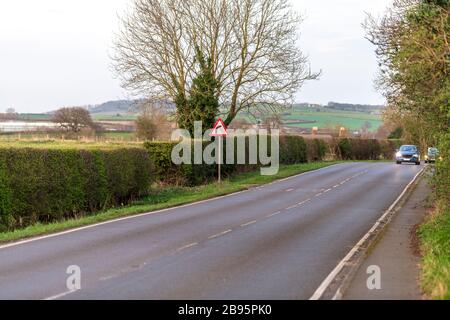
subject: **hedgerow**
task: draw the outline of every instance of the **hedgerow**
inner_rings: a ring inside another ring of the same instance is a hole
[[[343,160],[378,160],[383,159],[387,160],[392,159],[395,152],[397,146],[395,142],[378,140],[374,139],[354,139],[345,138],[338,140],[336,154]]]
[[[320,161],[324,159],[329,149],[334,149],[335,158],[345,160],[368,160],[391,159],[394,153],[396,146],[396,142],[365,139],[341,139],[328,142],[321,139],[307,139],[297,136],[280,136],[279,147],[279,159],[280,163],[285,165],[301,163],[312,161]],[[175,165],[172,161],[171,156],[172,150],[177,144],[177,142],[147,142],[145,145],[154,166],[154,175],[157,181],[163,184],[189,185],[189,186],[202,184],[215,178],[217,173],[216,165],[198,164],[189,165],[191,164]],[[223,176],[227,176],[244,172],[255,170],[262,166],[258,155],[257,163],[249,163],[250,138],[246,135],[245,140],[245,154],[246,164],[223,164],[222,169]],[[234,146],[234,163],[237,163],[238,143],[235,137]],[[224,162],[227,156],[227,140],[224,139],[223,152]],[[194,148],[192,144],[191,149],[191,163],[193,163],[194,153]],[[259,151],[260,139],[256,139],[257,150]],[[268,151],[270,155],[270,137],[268,137]],[[202,148],[202,152],[209,143],[204,142]]]
[[[171,184],[193,186],[203,184],[214,179],[217,174],[216,164],[189,164],[175,165],[171,160],[172,149],[178,144],[174,142],[146,142],[143,148],[82,149],[66,148],[0,148],[0,231],[26,226],[38,222],[46,222],[81,216],[99,211],[109,207],[125,204],[147,193],[149,186],[153,180],[163,184]],[[355,139],[346,139],[327,141],[318,139],[306,140],[298,136],[281,136],[279,141],[280,163],[286,165],[322,160],[330,149],[336,159],[363,160],[374,160],[391,156],[396,148],[394,143],[384,141]],[[249,163],[251,138],[247,136],[244,140],[245,164],[223,164],[222,169],[223,176],[229,176],[258,169],[263,165],[258,155],[255,162]],[[234,163],[237,163],[238,148],[237,137],[234,142]],[[254,141],[259,152],[261,137]],[[227,156],[227,142],[223,148],[224,160]],[[194,153],[192,148],[190,163],[194,163]],[[202,146],[202,152],[209,143],[205,142]],[[271,153],[269,136],[268,141],[268,152]]]
[[[0,224],[2,229],[9,229],[26,226],[38,222],[45,222],[63,219],[91,213],[107,207],[126,203],[135,198],[147,193],[150,180],[150,162],[147,152],[142,149],[92,150],[61,150],[18,148],[0,149]]]

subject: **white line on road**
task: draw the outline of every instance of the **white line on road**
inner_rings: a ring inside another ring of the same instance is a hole
[[[311,201],[310,197],[309,199],[303,201],[298,204],[300,206],[305,204]]]
[[[227,234],[233,231],[230,229],[225,231],[224,231],[217,234],[213,235],[207,238],[210,239],[214,239]]]
[[[80,290],[69,290],[71,291],[67,291],[50,297],[43,299],[44,300],[56,300],[68,295],[76,292]]]
[[[285,210],[291,210],[297,207],[299,205],[295,204],[297,205],[293,205],[289,207],[285,208]]]
[[[295,191],[293,190],[295,189],[291,188],[284,191],[289,192]]]
[[[281,214],[281,211],[276,211],[278,212],[275,212],[267,216],[268,218]]]
[[[187,245],[181,247],[177,249],[177,251],[181,251],[195,246],[198,245],[198,242],[193,242],[195,243],[191,243]]]
[[[97,227],[127,220],[135,219],[169,211],[178,209],[183,208],[194,206],[199,204],[212,202],[226,198],[249,192],[251,190],[243,190],[237,192],[213,198],[199,201],[182,205],[140,214],[133,215],[94,224],[76,228],[64,231],[42,236],[38,236],[33,238],[28,239],[10,243],[4,245],[0,245],[0,250],[37,241],[48,239],[81,231]],[[297,178],[301,176],[308,175],[315,173],[319,171],[324,171],[334,167],[344,165],[344,164],[340,163],[302,173],[285,178],[274,181],[273,184],[282,182],[290,180]]]
[[[257,220],[254,220],[240,225],[242,227],[244,227],[257,223]]]
[[[316,193],[315,197],[318,197],[322,195],[324,193],[322,192],[317,194]]]
[[[415,182],[420,175],[424,170],[423,168],[419,173],[416,174],[412,181],[408,184],[400,195],[383,215],[377,221],[374,225],[363,237],[350,251],[339,263],[325,279],[314,293],[309,300],[319,300],[336,277],[346,265],[354,255],[356,253],[361,249],[365,242],[376,229],[382,224],[385,219],[392,211],[397,205],[408,190]],[[333,300],[339,299],[341,294],[339,290],[334,294]]]

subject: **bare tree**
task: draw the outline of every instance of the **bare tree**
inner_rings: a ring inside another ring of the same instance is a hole
[[[165,140],[170,139],[171,129],[171,124],[168,118],[168,116],[163,107],[163,106],[153,101],[146,101],[139,106],[140,114],[136,121],[136,129],[137,127],[136,135],[140,138],[147,140],[152,140],[156,139],[161,140]]]
[[[307,63],[307,59],[297,47],[298,29],[301,18],[292,10],[292,6],[284,0],[194,0],[189,1],[177,0],[135,0],[133,9],[122,18],[123,27],[115,43],[114,66],[125,88],[140,92],[157,99],[166,99],[174,102],[186,100],[192,81],[197,71],[194,62],[196,45],[211,60],[218,86],[217,94],[228,125],[232,121],[239,111],[252,108],[269,107],[277,108],[292,102],[294,94],[306,80],[317,79],[319,74],[311,72]]]
[[[95,126],[90,115],[89,111],[83,108],[79,107],[74,107],[70,108],[62,108],[56,111],[53,117],[53,122],[58,123],[64,130],[75,132],[75,133],[79,132],[84,128],[89,128],[93,129]]]
[[[19,119],[19,115],[14,108],[10,107],[9,106],[6,110],[6,111],[4,114],[0,113],[0,120],[15,120]]]

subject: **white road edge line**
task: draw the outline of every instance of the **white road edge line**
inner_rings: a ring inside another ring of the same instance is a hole
[[[329,274],[318,288],[310,298],[309,300],[319,300],[322,296],[328,287],[343,268],[346,264],[361,247],[367,239],[378,227],[381,223],[390,213],[396,206],[411,186],[425,169],[426,168],[422,168],[415,176],[412,181],[408,184],[398,198],[394,202],[377,221],[374,225],[363,237],[338,264],[333,271]],[[336,292],[332,300],[337,300],[339,292]]]
[[[122,221],[132,219],[143,217],[165,212],[176,209],[184,208],[200,204],[214,201],[248,192],[248,189],[225,195],[221,196],[203,200],[192,203],[159,210],[125,217],[110,220],[103,222],[85,226],[72,229],[47,235],[35,237],[28,239],[10,243],[4,245],[0,245],[0,250],[45,239],[56,237],[76,232]],[[305,172],[285,178],[271,182],[276,183],[285,181],[299,177],[305,175],[324,170],[337,166],[344,165],[348,163],[338,163],[329,166]]]
[[[214,239],[227,234],[233,231],[231,230],[233,229],[228,229],[230,230],[226,230],[217,234],[213,235],[207,238],[210,239]]]

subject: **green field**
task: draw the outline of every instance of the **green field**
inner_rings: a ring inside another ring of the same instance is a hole
[[[371,124],[370,130],[373,131],[377,129],[382,123],[381,117],[377,115],[373,115],[368,113],[358,112],[341,111],[323,108],[317,109],[308,109],[296,109],[289,115],[283,116],[283,120],[298,120],[311,121],[311,123],[293,124],[288,126],[307,128],[317,127],[322,128],[329,126],[335,126],[339,125],[345,127],[350,130],[355,130],[360,129],[366,121]]]
[[[143,144],[135,142],[130,141],[126,141],[120,142],[121,141],[105,142],[82,141],[72,140],[5,140],[0,139],[0,148],[27,148],[50,149],[100,149],[109,149],[129,147],[134,147],[143,148]]]
[[[137,114],[119,113],[101,113],[97,114],[92,114],[92,119],[95,121],[133,121],[137,119]]]
[[[314,127],[321,129],[329,127],[343,126],[349,130],[359,130],[366,122],[370,123],[370,127],[369,131],[376,131],[382,123],[381,117],[382,116],[363,112],[359,112],[343,111],[325,108],[302,108],[297,107],[285,111],[282,115],[282,120],[286,122],[289,121],[302,121],[302,123],[284,124],[288,127],[310,129]],[[244,119],[252,123],[256,123],[255,118],[244,114],[238,118]]]

